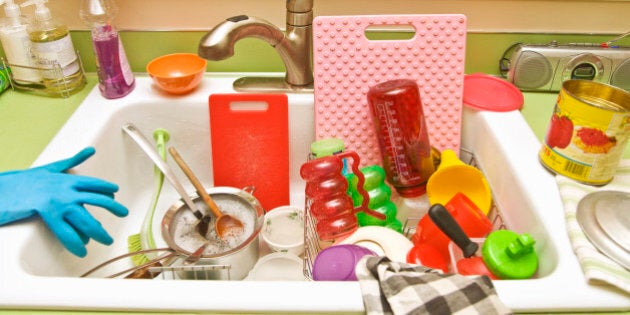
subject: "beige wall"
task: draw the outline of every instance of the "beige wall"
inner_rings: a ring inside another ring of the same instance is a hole
[[[579,1],[555,0],[374,0],[315,0],[314,13],[319,15],[388,14],[415,13],[464,13],[468,18],[468,30],[475,32],[511,32],[619,34],[630,30],[630,1],[583,0]],[[264,18],[280,26],[284,25],[285,0],[116,0],[120,10],[116,23],[121,30],[206,30],[228,17],[240,14],[246,14]],[[78,16],[80,0],[50,0],[49,5],[54,15],[63,20],[73,29],[85,29]]]

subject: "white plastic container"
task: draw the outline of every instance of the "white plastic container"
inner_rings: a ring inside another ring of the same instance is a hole
[[[293,206],[283,206],[273,209],[265,214],[265,221],[261,232],[262,238],[271,250],[278,252],[287,252],[299,256],[303,254],[304,250],[304,219],[303,214],[304,210]]]
[[[264,281],[305,281],[308,280],[304,277],[302,269],[302,259],[293,253],[285,252],[275,252],[261,257],[250,272],[245,280]]]

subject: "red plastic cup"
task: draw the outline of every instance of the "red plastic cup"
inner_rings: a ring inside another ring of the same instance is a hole
[[[469,238],[481,238],[486,236],[493,228],[492,224],[485,214],[467,197],[463,193],[458,192],[446,203],[445,207]],[[425,244],[434,248],[449,262],[450,256],[448,249],[448,245],[450,240],[433,222],[426,214],[418,223],[416,234],[412,237],[412,241],[416,244]]]
[[[431,246],[426,244],[416,244],[408,253],[406,259],[407,263],[418,264],[429,268],[438,269],[446,273],[448,272],[448,262],[441,253]]]

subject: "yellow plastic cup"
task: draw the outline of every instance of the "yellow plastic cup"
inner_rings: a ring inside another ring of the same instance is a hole
[[[486,216],[490,210],[492,201],[492,194],[486,179],[482,172],[478,169],[462,162],[453,150],[447,149],[441,152],[441,161],[437,170],[429,177],[426,188],[428,198],[431,204],[438,203],[444,205],[453,198],[456,193],[460,192],[467,196]]]

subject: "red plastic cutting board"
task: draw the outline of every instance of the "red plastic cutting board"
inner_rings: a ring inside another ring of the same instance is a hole
[[[288,100],[286,94],[212,94],[209,98],[209,107],[211,142],[214,179],[214,186],[228,186],[240,188],[251,186],[255,187],[254,195],[267,211],[279,206],[289,205],[290,201],[289,190],[289,149],[288,126]]]

